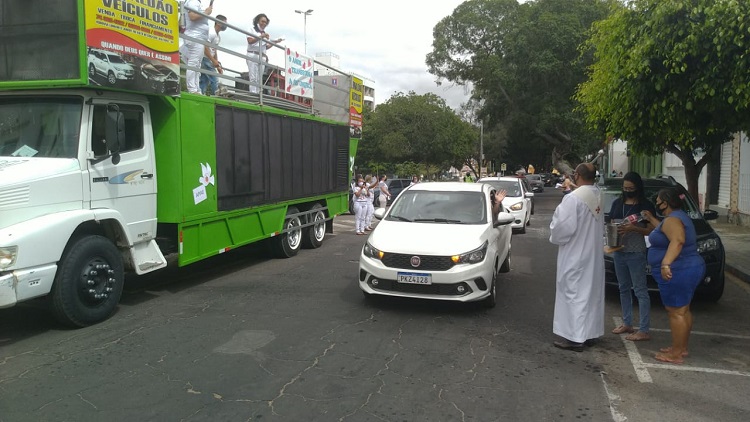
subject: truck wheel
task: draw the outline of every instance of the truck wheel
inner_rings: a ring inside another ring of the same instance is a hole
[[[326,231],[326,217],[320,204],[316,203],[310,210],[315,212],[311,216],[311,222],[315,222],[315,225],[307,227],[303,230],[302,245],[304,248],[311,249],[317,248],[321,246],[325,237]]]
[[[76,241],[64,254],[59,264],[52,291],[52,309],[58,320],[68,326],[83,327],[105,320],[113,313],[120,299],[124,283],[124,274],[122,258],[118,250],[111,241],[101,236],[87,236]]]
[[[107,79],[109,84],[111,85],[115,85],[117,81],[115,74],[111,71],[109,71],[108,74]]]
[[[283,227],[284,230],[294,229],[293,230],[280,234],[273,239],[273,249],[274,255],[280,258],[289,258],[295,256],[299,251],[302,239],[302,235],[301,222],[299,216],[286,217]],[[287,215],[291,214],[295,214],[299,212],[296,207],[289,207],[287,211]],[[294,230],[295,226],[298,229]]]

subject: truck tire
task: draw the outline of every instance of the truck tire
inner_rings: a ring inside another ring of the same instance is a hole
[[[69,326],[83,327],[106,320],[115,310],[122,294],[124,282],[124,272],[121,254],[111,241],[101,236],[93,235],[78,239],[67,249],[59,263],[52,290],[52,310],[59,321]]]
[[[324,240],[326,232],[326,217],[321,205],[316,202],[311,209],[311,215],[310,222],[314,222],[315,225],[306,227],[303,231],[302,246],[307,249],[314,249],[320,247]]]
[[[272,247],[272,251],[275,256],[279,258],[290,258],[298,254],[302,241],[302,229],[298,228],[279,235],[273,238]],[[286,230],[301,226],[301,222],[299,216],[292,217],[287,217],[284,222],[283,229]],[[287,211],[287,215],[299,213],[297,207],[289,207]]]

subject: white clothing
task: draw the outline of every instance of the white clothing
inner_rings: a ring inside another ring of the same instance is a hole
[[[361,189],[358,185],[354,191],[354,200],[355,222],[356,233],[364,232],[366,221],[367,208],[369,203],[368,199],[367,194],[365,194],[364,185]]]
[[[591,195],[566,195],[556,209],[550,227],[550,242],[559,246],[557,260],[556,293],[553,326],[553,333],[570,341],[581,343],[589,339],[598,338],[604,334],[604,279],[605,275],[603,249],[604,226],[601,205],[601,193],[597,187],[592,185],[584,185],[577,189],[590,190]],[[598,203],[598,207],[590,209],[581,197],[592,196]]]
[[[210,44],[209,49],[210,49],[211,57],[217,57],[217,51],[216,47],[220,44],[221,40],[220,34],[215,31],[211,31],[208,37],[208,43]]]
[[[188,65],[200,69],[202,60],[204,56],[204,47],[202,44],[186,40],[180,50],[182,56],[182,60]],[[188,17],[184,34],[204,41],[208,41],[209,35],[209,19],[202,17],[193,21]],[[200,72],[192,70],[186,70],[186,83],[188,92],[201,94],[199,84],[200,76]],[[204,12],[206,7],[202,6],[202,1],[209,3],[204,0],[187,0],[185,6]]]
[[[261,37],[266,32],[264,32],[254,26],[248,31],[257,41],[254,43],[248,43],[247,50],[248,59],[246,60],[248,68],[249,84],[249,91],[256,94],[259,93],[262,82],[262,76],[264,73],[264,54],[266,51],[267,41]]]
[[[374,214],[374,208],[375,190],[371,188],[368,191],[368,201],[367,205],[365,223],[365,227],[371,227],[372,221]],[[368,184],[372,186],[372,183]]]

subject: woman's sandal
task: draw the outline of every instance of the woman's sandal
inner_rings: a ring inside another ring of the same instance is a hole
[[[671,354],[672,352],[672,347],[670,347],[660,348],[660,352],[668,354]],[[684,351],[681,355],[683,357],[687,357],[689,356],[689,352],[688,351]]]
[[[684,360],[681,358],[674,358],[664,353],[658,353],[653,357],[658,361],[667,363],[678,364],[683,364]]]
[[[631,341],[647,341],[651,339],[650,335],[648,333],[637,331],[639,332],[632,333],[626,336],[625,339]],[[664,352],[667,353],[669,352]]]
[[[623,325],[621,325],[612,330],[613,335],[614,334],[633,333],[634,333],[635,330],[631,327]]]

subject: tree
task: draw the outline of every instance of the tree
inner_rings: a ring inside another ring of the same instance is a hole
[[[604,139],[603,131],[585,126],[582,114],[575,110],[574,94],[577,86],[584,81],[591,57],[579,55],[578,48],[586,40],[592,23],[607,16],[614,0],[541,0],[520,4],[513,0],[469,0],[457,7],[451,15],[441,20],[433,30],[433,50],[427,55],[426,62],[430,72],[440,78],[459,83],[471,82],[474,87],[473,97],[483,101],[481,116],[486,130],[507,135],[507,154],[503,161],[529,163],[529,156],[545,164],[550,161],[562,171],[571,171],[570,161],[579,162],[583,156],[599,149]]]
[[[381,162],[398,163],[411,162],[445,168],[458,165],[470,154],[478,140],[478,133],[472,125],[461,120],[446,103],[443,99],[431,93],[420,95],[410,92],[409,94],[397,93],[370,113],[363,129],[363,139],[358,157],[359,162]],[[395,170],[395,166],[391,166],[390,170]],[[422,168],[427,172],[427,167]]]
[[[750,117],[750,34],[747,19],[750,14],[750,2],[734,0],[635,0],[595,26],[587,52],[593,51],[595,61],[590,70],[590,79],[579,87],[577,97],[590,125],[602,128],[615,137],[627,140],[629,149],[638,153],[650,154],[670,152],[682,159],[690,195],[697,197],[700,172],[723,142],[729,141],[731,133],[747,128]],[[695,153],[700,151],[706,153],[696,162]]]

